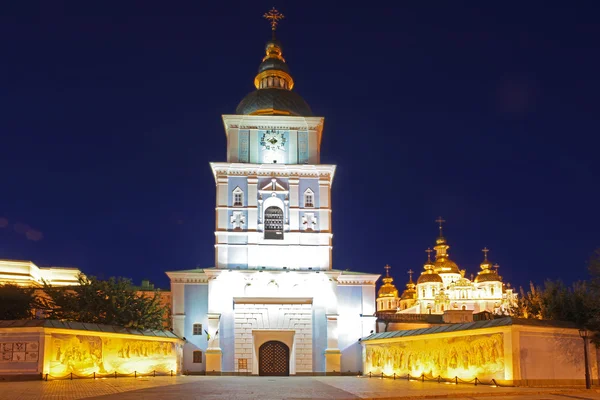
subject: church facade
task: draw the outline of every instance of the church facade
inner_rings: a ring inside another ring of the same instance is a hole
[[[390,267],[386,265],[386,275],[383,279],[383,283],[378,292],[377,303],[377,313],[416,314],[436,314],[440,315],[454,311],[463,311],[473,314],[484,312],[507,315],[516,304],[517,296],[510,284],[505,284],[497,271],[498,265],[493,265],[488,259],[488,248],[483,248],[484,259],[480,265],[480,271],[470,279],[465,277],[466,270],[461,270],[455,262],[451,260],[448,251],[450,247],[442,233],[442,221],[441,217],[437,220],[439,224],[439,235],[435,243],[434,250],[427,249],[428,258],[416,283],[412,279],[413,270],[409,270],[410,278],[405,289],[400,296],[389,274]],[[431,260],[431,254],[435,250],[435,259]]]
[[[273,35],[254,81],[256,89],[243,99],[233,115],[222,115],[227,142],[227,161],[210,163],[216,184],[215,266],[210,268],[166,272],[171,281],[174,332],[186,339],[183,354],[183,370],[188,373],[274,375],[296,375],[322,373],[355,373],[362,370],[362,355],[359,340],[375,329],[375,283],[380,276],[332,269],[331,190],[336,166],[320,164],[320,146],[323,134],[324,118],[313,115],[309,105],[293,90],[294,82],[283,56],[281,45]],[[271,12],[273,33],[280,14]]]

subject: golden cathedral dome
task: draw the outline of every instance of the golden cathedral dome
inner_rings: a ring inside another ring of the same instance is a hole
[[[484,252],[484,259],[480,265],[481,270],[478,274],[474,281],[475,283],[492,282],[501,282],[501,278],[497,272],[498,264],[494,265],[495,270],[491,270],[492,266],[491,262],[487,259],[487,254],[489,251],[486,247],[481,251]]]
[[[429,272],[423,272],[419,277],[417,281],[417,284],[428,283],[443,283],[443,281],[441,277],[437,273],[433,272],[427,273]]]
[[[448,258],[444,257],[444,258],[437,259],[434,264],[435,268],[436,273],[451,273],[460,274],[460,271],[458,265],[454,262]]]
[[[416,299],[417,297],[416,286],[412,279],[412,275],[413,273],[412,269],[408,271],[409,275],[409,281],[406,285],[406,289],[403,292],[401,296],[401,300],[403,300]]]
[[[426,251],[428,254],[428,259],[424,265],[424,270],[419,277],[416,284],[429,283],[443,283],[442,279],[435,270],[435,266],[431,260],[431,253],[432,251],[429,247]]]
[[[398,291],[393,283],[393,278],[389,276],[389,269],[391,268],[388,264],[384,267],[386,270],[386,276],[382,279],[383,283],[379,289],[378,294],[378,298],[386,297],[390,297],[394,298],[398,297]]]

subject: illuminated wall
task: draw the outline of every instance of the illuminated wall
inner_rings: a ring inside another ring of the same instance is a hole
[[[429,376],[451,378],[457,376],[462,379],[505,379],[505,362],[503,334],[498,332],[492,334],[468,335],[453,337],[427,339],[415,337],[415,340],[407,340],[365,345],[365,373],[383,373],[387,375],[393,374],[419,376],[423,373]]]
[[[64,334],[52,333],[51,338],[51,345],[49,365],[49,375],[56,377],[63,376],[71,373],[84,376],[94,373],[101,374],[110,374],[115,372],[119,374],[148,373],[155,371],[161,373],[178,372],[177,344],[169,341],[145,340],[106,336]]]

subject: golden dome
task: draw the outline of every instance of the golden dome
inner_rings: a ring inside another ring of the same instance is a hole
[[[418,279],[417,284],[428,283],[443,283],[442,279],[437,273],[433,272],[428,272],[426,271],[421,274]]]
[[[402,300],[415,299],[417,298],[417,293],[415,289],[407,289],[402,293],[401,298]]]
[[[460,272],[459,268],[456,263],[455,263],[448,258],[444,257],[436,260],[434,265],[435,267],[435,271],[438,273],[453,273],[460,274]]]
[[[431,255],[432,251],[429,247],[426,251],[428,254],[428,259],[424,265],[424,270],[419,277],[417,281],[417,284],[432,282],[437,283],[443,283],[441,278],[434,270],[435,266],[431,260]]]
[[[487,272],[482,271],[478,273],[478,274],[475,278],[474,282],[476,283],[491,282],[501,282],[501,278],[495,271],[491,271]]]
[[[481,270],[478,274],[474,281],[475,283],[490,282],[501,282],[501,278],[497,272],[498,264],[494,265],[495,271],[491,269],[493,264],[488,260],[487,255],[488,251],[487,247],[481,250],[484,254],[484,259],[480,265]]]
[[[391,268],[388,264],[384,267],[386,270],[386,276],[382,279],[383,283],[378,292],[378,298],[387,297],[398,298],[398,291],[393,283],[393,278],[389,276],[389,269]]]

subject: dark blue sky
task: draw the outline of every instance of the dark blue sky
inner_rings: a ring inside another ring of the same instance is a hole
[[[432,246],[437,233],[434,221],[439,214],[447,220],[445,231],[452,258],[469,274],[477,272],[485,245],[504,278],[517,286],[547,278],[584,279],[586,259],[600,243],[599,197],[600,65],[598,2],[501,2],[382,2],[355,7],[350,3],[281,1],[274,5],[286,15],[278,35],[298,91],[325,121],[321,162],[338,164],[333,187],[334,268],[380,273],[387,262],[402,286],[406,270],[422,271],[426,247]],[[3,8],[0,18],[0,258],[32,260],[40,265],[77,266],[87,274],[105,277],[120,275],[139,281],[146,276],[164,288],[168,281],[164,271],[214,265],[214,182],[208,162],[225,160],[225,137],[220,115],[230,113],[249,91],[271,30],[261,15],[273,6],[272,2],[88,2],[51,1]]]

